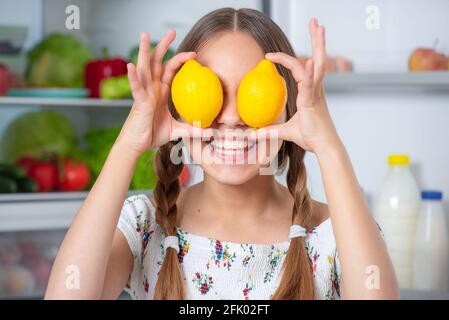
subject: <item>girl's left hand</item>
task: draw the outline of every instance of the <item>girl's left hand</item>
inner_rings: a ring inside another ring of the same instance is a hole
[[[278,63],[290,70],[298,85],[297,110],[296,114],[285,123],[268,126],[258,130],[258,137],[267,136],[271,130],[277,130],[278,138],[293,142],[308,151],[318,153],[323,149],[336,144],[340,141],[336,130],[327,107],[323,83],[326,56],[325,49],[325,31],[324,27],[319,25],[317,19],[312,19],[309,24],[312,43],[313,58],[306,61],[305,66],[296,58],[281,52],[267,54],[265,57],[275,63]]]

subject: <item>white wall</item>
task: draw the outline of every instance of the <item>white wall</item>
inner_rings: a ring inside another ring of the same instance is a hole
[[[327,93],[329,107],[340,134],[349,152],[360,183],[370,198],[378,191],[387,170],[386,158],[389,153],[408,153],[413,163],[413,170],[422,188],[434,188],[443,190],[446,199],[449,198],[449,93],[417,93],[389,90],[389,94],[383,91],[367,93]],[[416,1],[404,0],[389,1],[383,0],[326,0],[314,1],[310,0],[282,1],[275,0],[272,4],[274,19],[288,35],[298,53],[310,53],[310,43],[307,24],[310,18],[317,17],[326,27],[328,53],[333,54],[342,54],[353,59],[356,72],[405,72],[409,54],[416,46],[432,46],[435,37],[439,39],[439,49],[447,53],[449,49],[449,21],[447,17],[449,10],[449,1],[443,0]],[[308,155],[307,161],[311,190],[314,197],[321,200],[326,200],[317,163],[313,155]],[[366,9],[367,5],[377,5],[380,13],[380,30],[369,30],[365,27]]]

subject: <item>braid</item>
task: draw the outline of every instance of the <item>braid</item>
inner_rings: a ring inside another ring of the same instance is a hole
[[[291,300],[302,299],[314,299],[313,277],[309,259],[305,245],[304,238],[300,237],[296,237],[291,239],[290,245],[282,267],[283,272],[281,280],[278,288],[273,296],[273,299]],[[288,142],[287,150],[289,157],[289,169],[287,175],[287,185],[290,192],[294,199],[294,203],[292,213],[292,224],[298,224],[307,228],[310,222],[311,214],[311,198],[307,189],[307,182],[306,171],[303,159],[305,154],[304,150]]]
[[[154,190],[153,196],[156,204],[156,223],[163,229],[165,236],[176,236],[177,210],[176,202],[180,192],[180,184],[178,179],[183,167],[183,163],[176,165],[171,161],[170,155],[174,142],[169,142],[158,149],[155,158],[155,164],[158,181]],[[177,251],[172,248],[167,248],[164,260],[159,273],[155,289],[154,299],[159,300],[180,300],[184,298],[184,284],[183,275],[179,263]]]

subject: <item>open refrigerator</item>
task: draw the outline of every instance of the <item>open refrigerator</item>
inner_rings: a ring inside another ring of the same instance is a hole
[[[114,0],[101,1],[79,0],[68,1],[50,0],[27,0],[20,2],[5,0],[0,13],[0,38],[7,41],[8,51],[3,54],[0,47],[0,63],[5,63],[15,74],[24,74],[27,61],[27,52],[37,43],[51,33],[68,33],[73,35],[94,52],[97,59],[101,57],[106,46],[111,56],[126,59],[131,55],[130,51],[137,45],[140,31],[150,31],[154,42],[161,38],[169,27],[176,28],[179,37],[170,49],[175,49],[194,21],[207,12],[222,6],[222,2],[218,0],[208,1],[171,2],[171,6],[176,5],[177,10],[170,10],[170,6],[158,1],[135,0],[127,2]],[[44,295],[53,262],[59,247],[70,224],[87,195],[89,190],[73,192],[0,193],[0,299],[41,299]],[[130,98],[114,99],[103,99],[81,96],[23,96],[19,94],[9,94],[4,96],[0,96],[0,136],[11,121],[26,113],[45,110],[55,112],[69,119],[76,131],[76,137],[80,144],[85,146],[84,138],[86,133],[93,130],[120,128],[127,116],[132,103]],[[229,6],[245,6],[262,10],[267,1],[248,0],[243,3],[239,1],[229,1]],[[79,28],[68,28],[66,23],[72,14],[78,13],[81,22]],[[134,187],[127,194],[151,193],[151,189]],[[124,292],[119,298],[125,299],[129,296]],[[16,50],[12,55],[10,48]],[[164,14],[153,14],[160,11]],[[2,28],[2,23],[8,27]]]
[[[416,104],[425,104],[427,113],[440,119],[449,117],[447,102],[449,90],[449,77],[447,72],[440,72],[417,74],[405,73],[406,66],[395,69],[409,52],[402,48],[403,44],[394,41],[396,34],[388,36],[389,47],[384,50],[390,54],[386,64],[378,70],[369,63],[382,53],[376,47],[381,34],[364,30],[356,32],[336,18],[333,10],[329,10],[310,0],[273,1],[261,0],[222,0],[160,1],[135,0],[129,1],[107,0],[27,0],[22,1],[2,0],[3,9],[0,13],[0,23],[26,25],[27,37],[22,36],[23,29],[16,29],[15,37],[24,43],[21,53],[13,58],[0,55],[0,62],[6,62],[18,73],[23,71],[26,60],[25,52],[46,35],[55,32],[66,32],[66,7],[74,5],[80,8],[81,28],[70,31],[99,55],[103,46],[107,46],[113,55],[125,57],[137,42],[140,31],[150,31],[155,39],[160,38],[169,27],[176,28],[178,35],[174,48],[178,45],[185,34],[199,17],[215,8],[226,6],[237,7],[251,7],[266,12],[281,26],[291,40],[298,53],[305,54],[301,41],[308,37],[306,27],[297,22],[313,15],[324,16],[325,20],[343,25],[345,35],[353,31],[356,38],[368,49],[355,52],[355,59],[366,68],[355,72],[327,74],[325,82],[331,110],[355,163],[368,165],[355,167],[370,198],[379,178],[384,156],[379,151],[391,151],[399,145],[391,142],[393,122],[402,120],[405,112],[416,111],[416,118],[421,115],[415,106],[402,106],[400,102],[407,99],[416,100]],[[0,194],[0,298],[20,298],[39,299],[43,297],[53,261],[66,231],[86,196],[88,191],[75,192],[56,192]],[[77,138],[81,140],[86,132],[92,129],[103,129],[121,125],[125,120],[132,103],[130,99],[109,100],[92,98],[19,97],[0,96],[0,132],[15,118],[30,111],[49,110],[57,112],[70,119],[76,130]],[[307,163],[312,195],[316,199],[325,201],[323,188],[315,187],[322,183],[318,165],[308,158]],[[378,131],[374,120],[364,124],[371,129],[373,142],[367,148],[359,143],[364,128],[357,127],[357,121],[365,116],[382,121],[383,129]],[[405,134],[419,142],[441,128],[441,136],[448,134],[447,126],[431,128],[432,123],[415,137],[415,127],[403,128]],[[403,290],[401,298],[426,299],[449,299],[449,293],[419,292],[412,290]],[[428,156],[420,158],[429,168],[434,164],[433,159],[440,158],[439,166],[447,166],[447,161],[434,150],[425,150]],[[432,177],[447,189],[447,167]],[[339,41],[341,52],[345,52],[348,41]],[[130,194],[152,192],[147,189],[131,190]],[[441,7],[448,6],[444,1],[432,0]],[[410,149],[418,154],[425,152],[420,149]],[[201,178],[193,174],[192,182]],[[326,1],[333,6],[340,6],[335,3]],[[372,2],[364,0],[366,6]],[[423,31],[419,36],[424,37]]]

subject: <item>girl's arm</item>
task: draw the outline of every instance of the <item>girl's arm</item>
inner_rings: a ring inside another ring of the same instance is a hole
[[[393,267],[389,257],[385,243],[382,238],[377,225],[372,215],[358,183],[346,150],[342,143],[335,143],[316,153],[321,172],[337,246],[342,273],[342,299],[399,299],[399,291]]]
[[[114,234],[117,226],[120,213],[138,157],[137,153],[117,143],[112,149],[97,180],[70,227],[60,248],[52,270],[45,297],[47,299],[98,299],[102,293],[106,270],[111,253]],[[115,274],[117,281],[121,287],[119,292],[110,293],[117,296],[126,283],[129,274],[132,268],[132,257],[129,250],[129,254],[124,256],[122,272]]]
[[[328,110],[324,92],[323,82],[325,67],[325,32],[324,27],[319,25],[317,19],[312,19],[310,23],[310,30],[312,43],[313,59],[309,59],[304,66],[296,57],[292,57],[283,53],[270,53],[266,55],[267,59],[282,65],[290,70],[298,85],[297,113],[286,123],[258,130],[261,137],[266,136],[269,130],[276,130],[280,138],[294,142],[305,150],[315,153],[319,163],[327,199],[342,271],[342,297],[350,299],[373,299],[377,298],[390,299],[399,297],[399,291],[394,271],[383,239],[376,223],[371,214],[356,178],[348,155],[338,135]]]
[[[123,235],[118,231],[117,226],[120,214],[138,158],[146,150],[163,145],[169,141],[177,139],[178,135],[189,136],[203,132],[198,129],[194,130],[190,125],[179,122],[172,118],[167,105],[171,82],[177,69],[187,60],[195,58],[195,52],[179,53],[163,66],[162,61],[168,48],[175,38],[175,30],[170,30],[162,39],[156,47],[153,54],[150,54],[150,38],[145,32],[141,36],[137,66],[128,64],[128,76],[134,101],[131,110],[115,143],[110,152],[98,178],[71,225],[60,248],[52,270],[45,297],[47,299],[92,299],[116,297],[124,287],[132,269],[133,263],[131,252]]]

